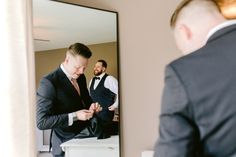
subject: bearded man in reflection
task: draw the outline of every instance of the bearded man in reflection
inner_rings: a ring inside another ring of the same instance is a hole
[[[105,133],[109,135],[114,135],[118,134],[118,121],[117,114],[114,113],[118,113],[118,82],[116,78],[106,73],[107,66],[107,62],[101,59],[96,62],[96,63],[94,67],[94,73],[95,77],[94,77],[90,80],[89,87],[90,95],[92,98],[94,102],[98,102],[102,107],[102,111],[100,112],[96,115],[100,123],[103,128]]]

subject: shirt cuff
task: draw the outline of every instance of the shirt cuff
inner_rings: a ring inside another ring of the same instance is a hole
[[[118,102],[116,102],[112,105],[116,108],[118,108]]]
[[[69,126],[73,125],[73,122],[77,120],[77,117],[75,112],[70,113],[68,115],[68,120],[69,118],[68,124]]]

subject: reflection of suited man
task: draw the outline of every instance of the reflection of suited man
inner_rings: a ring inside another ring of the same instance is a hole
[[[60,147],[61,143],[71,139],[78,134],[81,130],[85,128],[88,123],[88,119],[92,118],[94,111],[97,112],[99,107],[92,104],[92,100],[89,95],[86,84],[86,79],[83,73],[88,63],[88,59],[91,55],[90,51],[84,44],[77,43],[70,46],[67,52],[65,61],[62,63],[60,67],[53,72],[42,78],[37,93],[37,125],[39,129],[52,129],[51,139],[50,139],[52,146],[52,152],[54,156],[65,156]],[[79,89],[75,88],[72,83],[78,84]]]
[[[195,0],[182,3],[182,9],[175,9],[177,10],[172,18],[172,23],[178,47],[187,55],[173,62],[167,66],[166,71],[165,85],[160,120],[160,137],[155,148],[155,157],[204,157],[208,156],[215,157],[228,157],[236,154],[236,146],[235,142],[236,136],[235,132],[236,128],[236,43],[236,21],[226,21],[219,12],[214,3],[204,0]]]

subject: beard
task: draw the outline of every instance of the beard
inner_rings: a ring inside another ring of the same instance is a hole
[[[100,71],[94,71],[94,75],[97,76],[98,76],[104,72]]]

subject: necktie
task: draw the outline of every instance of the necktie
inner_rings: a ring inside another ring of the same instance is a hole
[[[100,80],[100,77],[95,77],[95,80],[98,80],[96,79]]]
[[[76,79],[72,78],[71,81],[73,85],[77,91],[80,96],[80,89]]]

